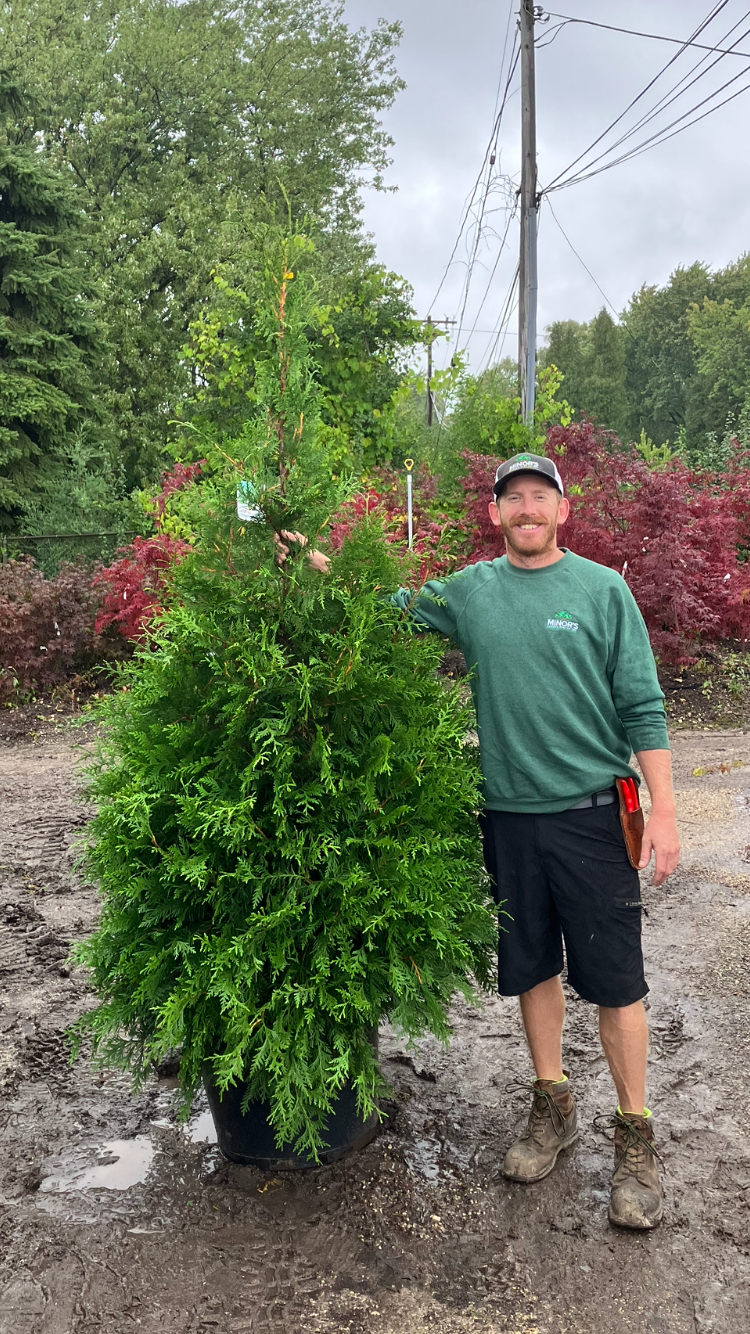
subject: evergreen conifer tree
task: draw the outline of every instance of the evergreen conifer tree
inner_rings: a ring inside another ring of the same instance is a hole
[[[303,238],[269,244],[266,284],[257,312],[258,350],[249,416],[241,437],[224,450],[229,467],[189,489],[183,502],[195,525],[196,546],[173,573],[168,604],[149,642],[123,670],[123,687],[104,704],[105,735],[88,783],[96,805],[87,868],[102,888],[102,926],[79,953],[91,970],[100,1004],[80,1021],[79,1038],[91,1033],[96,1057],[144,1077],[153,1061],[180,1046],[183,1105],[188,1106],[207,1061],[220,1089],[246,1080],[248,1098],[269,1100],[277,1141],[314,1155],[321,1148],[323,1123],[340,1088],[350,1082],[367,1116],[381,1084],[369,1034],[385,1016],[406,1034],[449,1035],[446,1009],[453,994],[489,984],[496,927],[487,896],[474,813],[480,804],[477,751],[466,742],[469,720],[460,693],[437,680],[440,644],[413,633],[388,596],[403,575],[400,560],[372,518],[356,527],[324,576],[311,568],[301,547],[279,566],[275,533],[300,527],[315,545],[342,498],[326,460],[318,388],[305,335],[314,296],[295,272]]]
[[[95,417],[90,371],[97,326],[91,311],[91,291],[77,248],[76,214],[72,189],[59,172],[49,167],[38,150],[26,102],[16,86],[0,75],[0,527],[12,527],[29,499],[60,465],[60,454],[71,442],[87,411]]]

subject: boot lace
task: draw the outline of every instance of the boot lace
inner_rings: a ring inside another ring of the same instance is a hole
[[[549,1120],[557,1137],[563,1139],[566,1132],[565,1117],[550,1092],[534,1083],[515,1082],[506,1085],[506,1092],[512,1095],[533,1093],[533,1101],[527,1125],[520,1138],[525,1139],[532,1139],[541,1146],[544,1123]]]
[[[594,1129],[605,1135],[611,1142],[615,1140],[618,1131],[623,1138],[621,1156],[617,1162],[618,1168],[624,1164],[629,1173],[635,1173],[646,1159],[646,1151],[655,1157],[666,1171],[665,1165],[653,1142],[644,1136],[633,1121],[615,1114],[614,1116],[597,1115],[593,1122]],[[615,1133],[609,1134],[610,1129]]]

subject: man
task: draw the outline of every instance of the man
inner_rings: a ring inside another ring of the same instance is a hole
[[[599,1034],[619,1099],[614,1117],[615,1159],[609,1214],[612,1223],[633,1229],[651,1229],[662,1219],[662,1194],[652,1115],[644,1104],[648,1035],[643,999],[647,993],[641,946],[641,905],[638,873],[630,864],[620,823],[615,778],[639,777],[629,765],[633,750],[649,789],[653,808],[643,836],[641,868],[655,855],[654,884],[660,885],[679,863],[679,848],[664,705],[645,625],[627,585],[618,574],[557,546],[557,531],[570,513],[560,474],[553,460],[522,453],[498,467],[489,515],[505,538],[506,556],[474,565],[445,580],[429,582],[416,597],[401,589],[395,599],[419,627],[448,635],[463,652],[472,675],[485,793],[481,823],[486,864],[498,900],[512,919],[499,937],[499,994],[518,996],[535,1075],[528,1124],[505,1156],[503,1172],[511,1180],[532,1184],[552,1172],[559,1154],[578,1139],[577,1107],[561,1059],[565,1007],[561,981],[564,941],[569,983],[583,999],[599,1006]],[[324,557],[311,551],[310,560],[322,570]]]

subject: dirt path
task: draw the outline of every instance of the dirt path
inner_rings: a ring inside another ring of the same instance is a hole
[[[566,1054],[582,1104],[584,1133],[580,1146],[549,1179],[532,1189],[509,1185],[497,1176],[500,1157],[520,1120],[521,1107],[507,1098],[505,1085],[530,1074],[514,1002],[492,999],[479,1014],[461,1008],[450,1053],[429,1042],[412,1056],[386,1031],[380,1045],[395,1092],[388,1123],[368,1150],[333,1167],[279,1178],[225,1164],[207,1139],[209,1121],[200,1105],[188,1133],[173,1125],[168,1078],[132,1099],[122,1078],[97,1075],[83,1062],[70,1072],[62,1033],[85,1001],[85,985],[65,965],[69,942],[95,921],[96,897],[71,872],[70,842],[85,818],[75,799],[74,754],[68,732],[0,749],[0,1334],[166,1334],[212,1330],[222,1334],[406,1334],[426,1330],[445,1334],[741,1334],[750,1329],[750,1129],[745,1075],[750,1027],[750,738],[738,733],[680,734],[674,741],[685,863],[666,890],[645,889],[653,1051],[650,1095],[668,1168],[666,1222],[656,1234],[617,1234],[606,1220],[610,1146],[589,1127],[596,1111],[611,1111],[612,1096],[589,1005],[570,999]]]

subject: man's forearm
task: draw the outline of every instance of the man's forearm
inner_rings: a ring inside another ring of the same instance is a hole
[[[673,787],[671,752],[665,749],[637,751],[637,758],[651,797],[652,812],[674,816],[675,810],[675,801]]]
[[[644,831],[640,868],[645,870],[654,852],[655,856],[654,886],[660,886],[679,864],[680,844],[676,821],[670,750],[662,749],[637,751],[637,758],[648,787],[652,804],[652,809]]]

